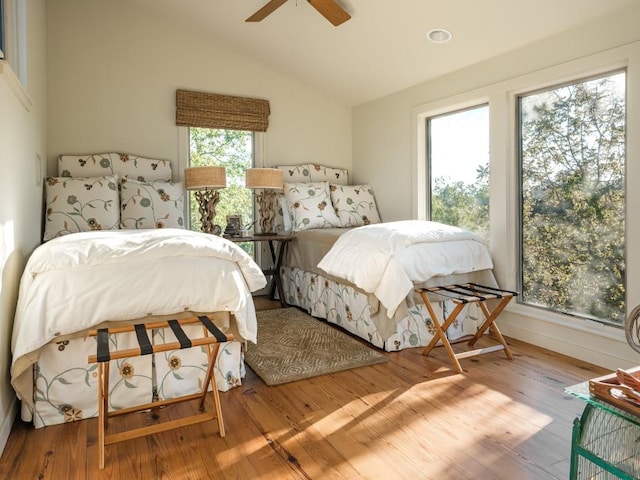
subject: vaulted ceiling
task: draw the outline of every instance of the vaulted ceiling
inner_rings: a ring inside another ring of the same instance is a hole
[[[598,18],[634,4],[636,0],[336,0],[353,18],[336,28],[304,0],[289,0],[260,23],[248,23],[244,20],[266,4],[269,0],[127,0],[156,15],[256,60],[318,89],[328,96],[349,105],[358,105],[515,49],[569,29],[594,21]],[[436,28],[448,29],[454,36],[447,44],[433,44],[426,39],[427,32]]]

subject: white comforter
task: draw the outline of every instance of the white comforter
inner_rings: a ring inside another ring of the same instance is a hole
[[[435,222],[411,220],[376,224],[357,228],[343,234],[317,266],[329,274],[346,280],[354,284],[366,292],[374,294],[386,308],[388,317],[392,318],[397,308],[412,290],[414,285],[428,280],[435,276],[457,274],[493,268],[491,256],[481,237],[469,231]]]
[[[128,230],[76,233],[54,239],[36,249],[30,257],[22,277],[12,336],[12,376],[22,373],[13,370],[16,363],[23,356],[35,351],[56,337],[80,332],[109,320],[129,320],[152,315],[168,315],[184,311],[205,312],[228,311],[234,314],[239,332],[244,339],[256,342],[257,324],[251,292],[264,287],[266,280],[261,270],[251,257],[233,243],[216,236],[179,229],[160,229],[156,230]]]

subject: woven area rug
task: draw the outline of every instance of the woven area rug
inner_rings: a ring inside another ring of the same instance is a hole
[[[386,356],[322,321],[315,319],[296,308],[287,308],[261,311],[257,312],[258,324],[258,344],[249,342],[245,356],[246,363],[270,386],[277,385],[363,366],[381,363],[388,361]]]

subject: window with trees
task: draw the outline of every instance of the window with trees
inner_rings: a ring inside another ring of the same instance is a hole
[[[488,104],[474,107],[427,118],[428,170],[430,182],[430,216],[431,220],[461,227],[476,232],[488,241],[489,237],[489,109]]]
[[[520,272],[521,303],[620,326],[624,324],[625,312],[625,72],[615,72],[606,75],[523,95],[518,98],[519,118],[520,217]]]
[[[253,219],[253,206],[252,191],[245,188],[245,171],[254,165],[254,133],[250,131],[189,127],[189,160],[190,166],[223,166],[226,170],[227,187],[220,190],[220,201],[216,208],[216,217],[214,221],[224,230],[227,215],[241,215],[243,223],[251,223]],[[200,219],[197,202],[193,193],[191,193],[190,204],[190,221],[191,229],[200,230]]]

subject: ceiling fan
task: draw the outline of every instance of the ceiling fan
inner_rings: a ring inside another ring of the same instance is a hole
[[[350,19],[351,17],[346,11],[333,0],[307,0],[316,10],[335,26],[340,25]],[[284,4],[288,0],[270,0],[267,4],[260,9],[247,19],[246,22],[259,22],[275,11],[278,8]]]

